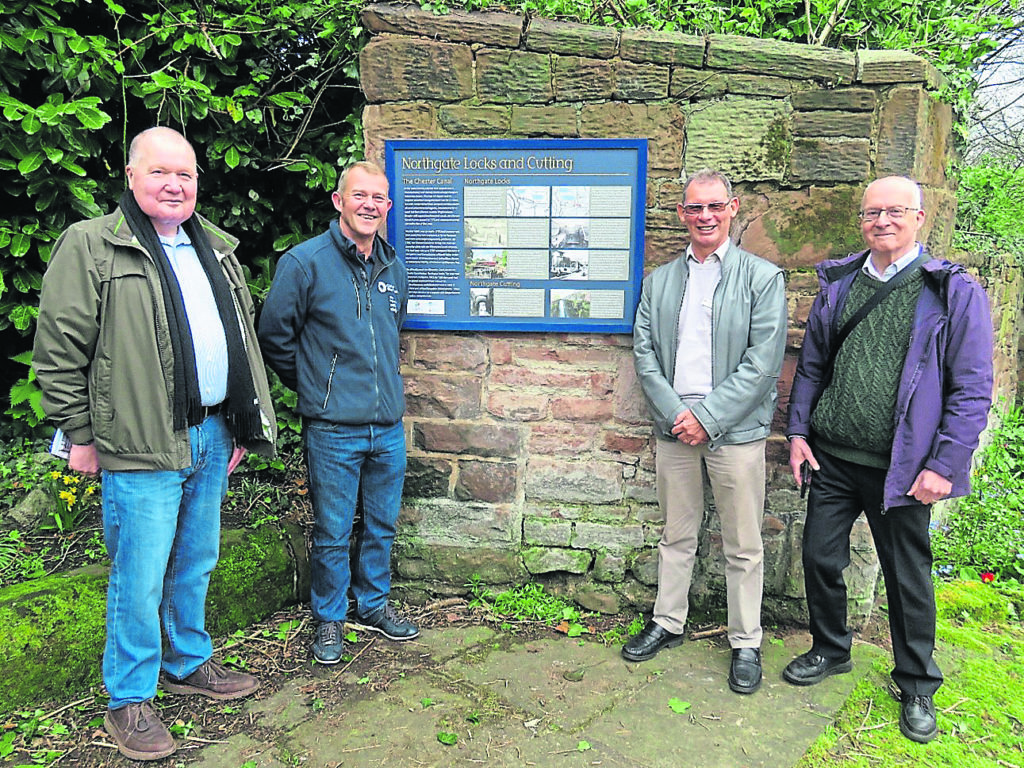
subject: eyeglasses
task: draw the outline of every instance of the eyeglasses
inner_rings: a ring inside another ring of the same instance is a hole
[[[728,201],[723,202],[714,202],[706,204],[686,204],[682,205],[682,210],[685,215],[693,217],[701,215],[705,208],[710,212],[716,214],[724,212],[729,205]]]
[[[892,206],[885,208],[873,208],[862,211],[858,214],[860,219],[867,222],[872,222],[877,220],[884,212],[890,220],[899,220],[904,218],[908,211],[916,211],[920,208],[900,206]]]

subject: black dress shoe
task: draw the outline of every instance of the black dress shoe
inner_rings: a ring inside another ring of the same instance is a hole
[[[852,670],[852,664],[849,655],[839,659],[828,659],[813,649],[791,661],[784,670],[783,677],[791,684],[803,686],[817,684],[830,675],[845,673]]]
[[[760,650],[756,648],[737,648],[732,650],[732,657],[728,681],[731,691],[742,694],[750,694],[756,691],[760,686],[762,678],[762,671]]]
[[[920,743],[926,743],[934,739],[937,733],[936,713],[932,696],[909,694],[902,694],[899,725],[901,733],[910,740]]]
[[[683,641],[685,635],[670,632],[656,623],[652,620],[648,621],[643,630],[637,635],[629,640],[622,649],[621,654],[626,660],[637,662],[652,659],[662,648],[669,648],[679,646]]]

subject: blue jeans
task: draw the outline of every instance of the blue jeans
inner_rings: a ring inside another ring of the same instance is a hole
[[[189,430],[193,465],[180,471],[102,471],[102,492],[104,532],[111,565],[107,601],[107,637],[103,661],[103,673],[111,710],[152,698],[156,691],[160,667],[176,678],[186,677],[212,656],[212,641],[205,629],[205,603],[210,576],[219,555],[220,508],[227,489],[227,467],[234,443],[222,416],[211,416]],[[161,621],[168,641],[161,660]]]
[[[309,419],[304,422],[304,442],[315,521],[311,557],[311,607],[315,621],[343,621],[346,617],[350,585],[355,598],[357,614],[364,618],[384,608],[390,591],[390,555],[400,508],[406,465],[405,437],[402,422],[392,426],[367,425],[353,426]],[[350,554],[350,540],[357,500],[361,501],[363,523],[361,532]]]

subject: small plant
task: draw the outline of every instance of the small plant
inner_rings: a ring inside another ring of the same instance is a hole
[[[932,524],[932,541],[935,576],[950,577],[971,573],[992,573],[992,578],[1024,580],[1024,409],[1016,407],[1010,410],[992,434],[992,442],[981,452],[977,468],[972,477],[972,494],[960,500],[956,511],[943,520],[935,520]]]
[[[41,530],[56,530],[62,534],[69,533],[78,527],[87,516],[98,508],[97,484],[84,480],[78,473],[67,474],[58,470],[47,472],[43,485],[52,499],[52,506],[48,518],[41,526]]]
[[[458,739],[457,734],[448,731],[441,731],[437,733],[437,740],[442,744],[449,746],[457,745]]]

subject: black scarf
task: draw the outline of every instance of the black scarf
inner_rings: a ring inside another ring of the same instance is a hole
[[[125,190],[119,204],[133,233],[151,256],[158,270],[170,332],[173,358],[173,426],[177,431],[200,423],[204,415],[200,394],[192,335],[179,284],[152,222],[139,206],[131,190]],[[229,429],[237,444],[245,444],[262,436],[261,418],[234,300],[229,285],[197,216],[193,215],[181,225],[189,238],[209,281],[225,335],[228,359],[227,393],[222,409]]]

